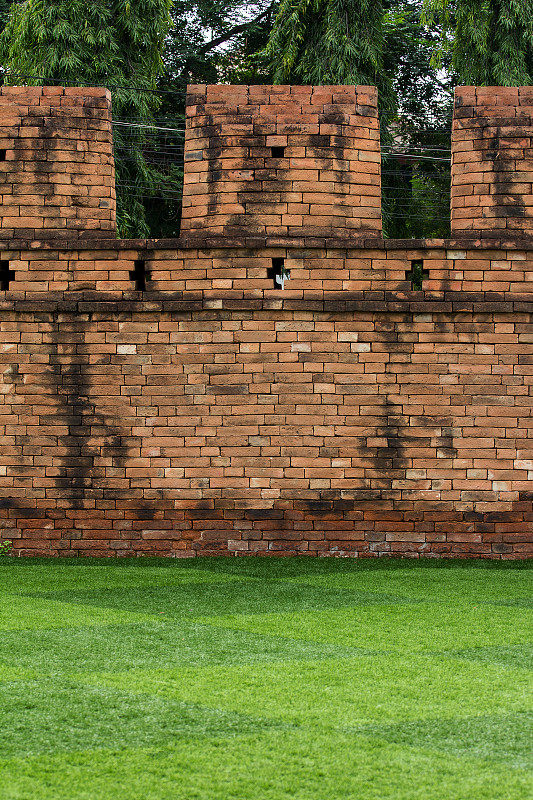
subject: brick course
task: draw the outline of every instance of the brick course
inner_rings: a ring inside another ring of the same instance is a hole
[[[526,236],[458,237],[449,241],[384,241],[372,231],[353,242],[343,229],[297,231],[294,235],[246,229],[246,222],[230,235],[187,230],[179,241],[125,241],[5,240],[0,258],[10,266],[9,290],[0,293],[0,530],[21,555],[164,555],[180,557],[207,554],[410,556],[521,558],[533,556],[533,428],[531,423],[533,371],[533,246]],[[272,264],[281,260],[291,275],[283,290],[274,286]],[[427,274],[421,291],[413,290],[408,274],[419,260]],[[146,291],[135,290],[135,269],[145,270]]]

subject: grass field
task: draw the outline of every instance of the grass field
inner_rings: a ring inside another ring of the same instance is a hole
[[[339,800],[346,797],[356,800],[530,800],[533,796],[533,563],[480,563],[290,559],[198,559],[186,562],[150,560],[104,562],[0,559],[0,800]]]

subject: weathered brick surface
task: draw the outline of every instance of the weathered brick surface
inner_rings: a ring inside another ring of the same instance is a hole
[[[0,234],[2,240],[11,239],[90,238],[116,234],[116,209],[111,118],[111,95],[106,89],[47,87],[4,87],[0,88],[0,192],[2,208]]]
[[[205,86],[190,86],[187,101],[187,121],[182,232],[190,231],[197,240],[215,234],[232,236],[246,234],[290,237],[339,235],[351,238],[381,234],[381,196],[379,130],[377,115],[377,93],[374,86]]]
[[[489,239],[462,236],[450,241],[384,241],[372,235],[350,243],[345,234],[259,235],[241,228],[238,236],[195,242],[189,231],[180,241],[3,241],[1,262],[10,266],[9,290],[0,294],[0,536],[13,541],[17,554],[193,556],[197,554],[420,555],[519,559],[533,556],[533,292],[533,244],[501,232]],[[281,259],[292,275],[284,290],[273,287],[272,264]],[[408,275],[420,260],[426,274],[422,291],[414,291]],[[136,275],[144,270],[145,291],[136,290]]]
[[[467,234],[487,237],[504,235],[522,238],[531,237],[533,217],[533,87],[457,87],[455,94],[455,110],[452,135],[452,183],[451,220],[452,234]]]

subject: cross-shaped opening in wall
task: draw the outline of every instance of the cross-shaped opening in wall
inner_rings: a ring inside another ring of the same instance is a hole
[[[15,271],[9,268],[10,262],[7,260],[0,260],[0,289],[4,291],[10,290],[9,289],[10,280],[11,281],[15,279]]]
[[[423,269],[423,260],[413,260],[411,263],[411,271],[406,272],[406,279],[410,280],[412,289],[415,290],[422,290],[423,286],[423,280],[429,277],[429,271]]]
[[[135,287],[137,291],[146,291],[146,281],[151,279],[151,272],[147,269],[145,260],[134,260],[134,269],[129,271],[130,280],[135,281]]]
[[[278,289],[279,288],[284,289],[284,285],[287,280],[290,280],[290,271],[285,266],[285,262],[284,258],[279,257],[272,259],[272,267],[267,268],[267,277],[273,280],[274,288]]]

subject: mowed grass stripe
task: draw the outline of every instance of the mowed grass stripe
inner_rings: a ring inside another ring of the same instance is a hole
[[[467,570],[463,567],[438,568],[433,570],[399,567],[395,570],[385,570],[379,571],[375,569],[323,574],[310,573],[303,576],[288,577],[287,580],[298,585],[304,583],[330,590],[342,591],[347,589],[394,595],[400,598],[415,600],[431,600],[435,602],[460,603],[514,603],[526,606],[533,601],[533,573],[528,569],[519,569],[506,571],[480,568]]]
[[[533,612],[527,609],[482,605],[462,605],[419,602],[415,604],[381,604],[370,607],[358,607],[271,614],[221,616],[200,618],[203,622],[213,625],[291,638],[364,648],[401,652],[434,651],[502,644],[526,644],[533,639]]]
[[[226,615],[277,612],[290,612],[342,607],[419,602],[393,596],[345,589],[330,589],[285,581],[232,580],[220,583],[215,576],[213,582],[202,581],[201,590],[196,583],[185,582],[179,585],[142,586],[122,588],[52,592],[32,595],[90,607],[124,610],[131,612],[161,614],[177,618],[197,617],[217,615],[222,611]]]
[[[171,569],[162,567],[138,566],[127,566],[114,568],[108,564],[103,566],[86,566],[86,560],[80,565],[43,559],[44,563],[35,564],[32,560],[26,569],[18,565],[12,569],[11,564],[0,558],[0,591],[15,594],[51,594],[65,592],[87,591],[88,586],[93,593],[102,590],[168,586],[178,586],[182,584],[215,583],[229,583],[233,581],[254,581],[255,579],[227,573],[196,569]]]
[[[316,576],[331,576],[350,575],[356,579],[358,575],[371,575],[375,573],[392,577],[400,571],[420,576],[427,572],[431,575],[445,575],[450,572],[455,572],[460,583],[471,580],[473,574],[483,575],[487,585],[499,575],[507,575],[511,582],[517,574],[531,574],[533,567],[533,559],[516,561],[423,558],[419,559],[391,558],[362,559],[340,558],[267,558],[199,557],[184,564],[185,568],[204,569],[214,572],[257,578],[261,580],[284,580],[301,577],[314,580]]]
[[[55,600],[2,593],[0,607],[0,631],[41,629],[64,627],[111,625],[121,623],[142,622],[150,619],[150,615],[146,614],[103,607],[92,607]],[[3,652],[0,648],[0,658]]]
[[[384,725],[376,725],[358,729],[356,733],[364,733],[384,739],[388,742],[410,747],[430,749],[470,758],[502,761],[515,768],[532,770],[533,766],[532,732],[533,728],[533,711],[520,711],[513,714],[488,714],[481,716],[446,719],[418,720],[410,722],[403,722],[388,726]]]
[[[0,800],[26,800],[37,797],[41,800],[117,800],[258,800],[323,800],[327,797],[351,800],[513,800],[530,800],[533,788],[531,772],[485,759],[461,758],[449,753],[390,744],[377,737],[338,733],[325,740],[315,738],[312,731],[281,731],[264,732],[228,740],[224,738],[181,739],[167,748],[136,748],[113,752],[95,751],[49,755],[25,759],[0,760]]]
[[[0,706],[3,710],[0,732],[0,752],[4,758],[73,751],[161,746],[170,744],[177,738],[216,736],[229,737],[262,730],[268,727],[279,727],[281,723],[259,716],[255,718],[240,712],[202,705],[199,698],[185,702],[169,696],[149,695],[108,687],[86,686],[65,678],[61,686],[52,680],[14,682],[0,686]]]
[[[4,663],[16,663],[22,668],[46,675],[51,673],[58,675],[86,671],[88,667],[95,671],[123,671],[142,668],[149,669],[184,667],[199,667],[218,664],[236,665],[246,663],[261,664],[269,661],[351,657],[372,652],[367,650],[272,636],[196,623],[190,620],[179,620],[162,618],[148,622],[103,626],[90,626],[43,630],[3,631],[0,647]],[[0,669],[0,683],[4,675]]]
[[[120,689],[189,702],[199,702],[207,706],[290,723],[328,729],[361,724],[437,718],[450,718],[531,710],[533,706],[533,673],[439,656],[392,654],[316,661],[288,661],[264,664],[259,670],[255,665],[223,666],[190,669],[133,671],[72,676],[91,686]]]
[[[527,643],[522,645],[502,646],[495,645],[491,646],[470,648],[449,652],[452,656],[469,660],[495,664],[516,669],[520,668],[529,670],[533,670],[533,643]]]

